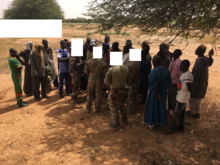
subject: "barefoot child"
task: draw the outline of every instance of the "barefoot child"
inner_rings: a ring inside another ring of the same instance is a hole
[[[179,121],[179,124],[177,128],[178,129],[181,131],[184,131],[185,127],[185,117],[186,103],[189,101],[190,97],[190,92],[192,91],[192,87],[193,77],[189,70],[190,62],[187,60],[183,60],[181,63],[180,68],[183,73],[182,74],[177,85],[177,92],[176,101],[176,105],[174,109],[174,117],[170,124],[169,129],[165,134],[170,134],[175,133],[175,130],[178,123]]]

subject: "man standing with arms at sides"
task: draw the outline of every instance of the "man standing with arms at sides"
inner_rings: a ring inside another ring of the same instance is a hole
[[[45,98],[49,98],[46,94],[47,78],[46,79],[45,68],[45,63],[42,51],[42,45],[38,44],[35,44],[34,47],[34,51],[32,51],[30,55],[31,67],[31,74],[33,78],[34,86],[34,97],[36,101],[40,101],[40,90],[39,92],[40,85],[41,83],[41,87],[42,97]]]
[[[13,48],[12,48],[8,51],[10,52],[10,56],[8,60],[9,66],[11,70],[11,75],[14,85],[15,92],[17,101],[17,106],[18,104],[19,108],[28,106],[29,105],[25,102],[23,102],[22,95],[22,90],[21,86],[22,82],[22,74],[21,69],[22,71],[22,66],[20,66],[20,65],[17,59],[16,60],[17,54],[17,50]]]
[[[169,111],[175,109],[176,102],[177,88],[177,84],[179,81],[180,76],[182,75],[182,71],[180,70],[180,66],[182,61],[179,57],[182,55],[182,51],[180,49],[176,49],[173,54],[172,57],[172,61],[170,63],[169,70],[171,74],[172,82],[169,89],[168,90],[168,103]],[[173,113],[174,115],[174,110]]]
[[[90,113],[92,105],[92,99],[94,96],[95,94],[95,110],[98,114],[100,112],[101,100],[102,92],[103,80],[105,75],[107,71],[107,66],[106,62],[101,59],[94,59],[92,58],[86,62],[84,69],[84,73],[88,75],[89,78],[87,90],[87,102],[86,109],[87,113]],[[91,49],[91,52],[93,52],[93,46]]]
[[[127,115],[125,107],[125,103],[126,97],[125,99],[126,90],[125,86],[131,89],[132,87],[132,83],[131,76],[129,70],[126,66],[114,66],[110,68],[109,68],[104,80],[104,82],[105,84],[110,86],[110,92],[108,98],[109,105],[110,111],[112,117],[112,121],[110,124],[110,126],[116,130],[118,130],[120,129],[119,118],[119,112],[118,112],[120,109],[121,118],[123,125],[126,125],[127,123]]]
[[[31,74],[31,68],[30,61],[29,61],[31,50],[32,52],[33,45],[32,41],[28,41],[26,44],[26,48],[25,50],[20,52],[17,57],[16,57],[19,62],[23,65],[25,66],[25,72],[24,81],[23,90],[26,95],[29,96],[33,95],[33,82]],[[21,56],[24,59],[22,60],[21,61]]]
[[[201,99],[205,98],[206,93],[208,85],[208,67],[212,66],[213,62],[213,58],[212,57],[214,53],[213,49],[209,51],[209,58],[204,56],[205,53],[207,48],[205,45],[200,45],[197,49],[195,53],[198,57],[194,65],[192,72],[194,78],[191,95],[189,103],[190,103],[190,111],[187,111],[187,115],[190,117],[195,118],[200,118],[200,107]]]
[[[48,46],[48,41],[44,39],[43,41],[42,39],[42,43],[44,46],[42,49],[44,56],[45,60],[45,64],[48,66],[50,66],[53,72],[50,76],[52,81],[53,81],[54,87],[58,87],[58,77],[57,79],[58,75],[53,61],[53,53],[51,48],[49,47]]]
[[[73,84],[72,97],[71,109],[74,109],[72,108],[76,107],[76,101],[80,92],[81,78],[81,77],[83,73],[83,66],[85,63],[85,61],[82,62],[81,59],[81,57],[71,57],[71,46],[69,50],[70,58],[70,68],[72,79]]]
[[[59,94],[60,98],[63,98],[63,82],[65,78],[66,91],[66,95],[68,96],[71,96],[70,91],[70,74],[69,59],[69,55],[68,50],[65,49],[66,45],[66,44],[64,40],[61,40],[60,43],[61,48],[57,50],[56,51],[56,55],[58,60],[59,72]]]

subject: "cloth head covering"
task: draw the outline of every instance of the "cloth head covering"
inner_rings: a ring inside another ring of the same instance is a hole
[[[146,40],[143,42],[147,45],[149,45],[149,42]]]
[[[26,44],[26,48],[27,50],[31,50],[30,45],[30,44],[34,44],[33,43],[32,41],[28,41]]]
[[[42,52],[43,51],[39,52],[38,48],[43,46],[40,44],[35,44],[34,47],[34,51],[36,55],[40,56],[41,60],[41,69],[43,66],[43,57]]]
[[[198,46],[203,50],[206,51],[207,47],[206,46],[202,44],[203,45]]]

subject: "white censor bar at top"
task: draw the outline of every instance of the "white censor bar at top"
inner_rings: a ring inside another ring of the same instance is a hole
[[[60,19],[34,19],[0,19],[0,29],[1,27],[0,34],[0,38],[62,38],[62,20]]]

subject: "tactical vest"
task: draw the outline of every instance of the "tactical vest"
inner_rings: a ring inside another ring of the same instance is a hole
[[[128,68],[125,66],[114,66],[112,73],[112,83],[110,84],[110,88],[125,88],[126,81],[128,76],[129,72]]]

